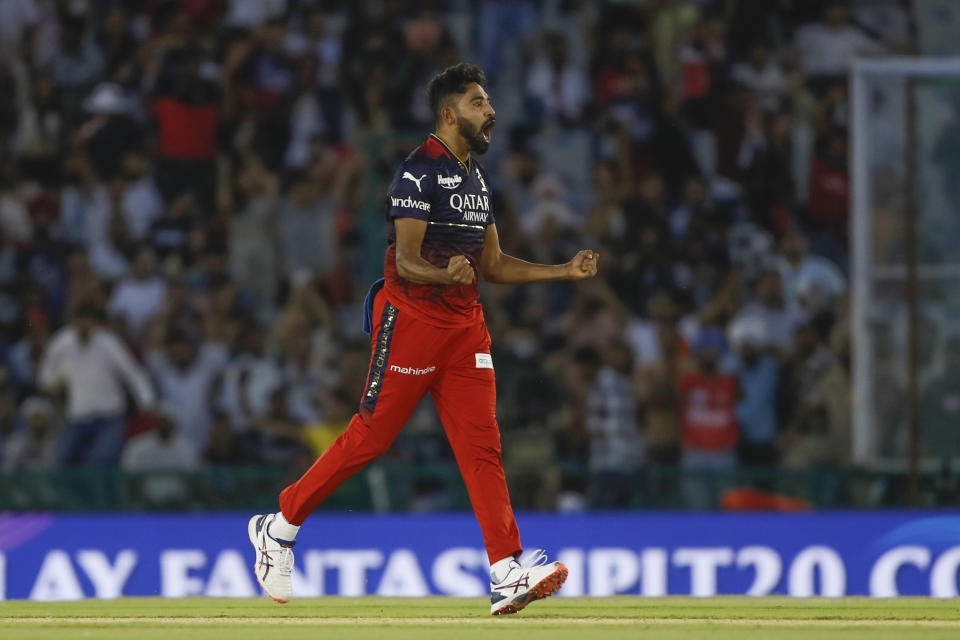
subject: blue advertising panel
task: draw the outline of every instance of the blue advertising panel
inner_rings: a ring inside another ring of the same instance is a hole
[[[806,514],[684,514],[651,513],[566,515],[521,513],[518,520],[526,544],[543,548],[569,566],[570,575],[562,596],[629,594],[647,595],[786,594],[797,596],[896,595],[957,596],[960,561],[960,514],[940,512],[839,512]],[[252,573],[253,553],[246,536],[247,515],[69,515],[0,513],[0,599],[54,600],[135,595],[253,597],[260,593]],[[487,594],[487,561],[476,522],[470,514],[416,515],[357,515],[317,513],[305,524],[296,549],[295,596],[380,594],[398,596],[438,594],[473,596]]]

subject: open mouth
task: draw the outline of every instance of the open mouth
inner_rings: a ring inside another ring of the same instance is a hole
[[[496,122],[491,120],[484,125],[481,130],[481,134],[485,142],[489,143],[491,140],[491,133],[495,123]]]

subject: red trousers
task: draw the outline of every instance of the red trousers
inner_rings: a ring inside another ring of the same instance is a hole
[[[483,321],[466,328],[439,328],[425,323],[399,310],[388,301],[384,290],[375,297],[371,364],[359,410],[353,417],[347,429],[299,480],[285,489],[279,499],[281,511],[288,522],[297,526],[349,477],[386,452],[423,396],[430,391],[455,456],[483,535],[490,563],[521,552],[522,547],[506,484],[502,461],[499,429],[495,414],[496,399],[495,376],[490,357],[490,337]]]

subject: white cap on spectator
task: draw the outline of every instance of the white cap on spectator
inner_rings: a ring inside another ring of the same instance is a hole
[[[129,101],[120,86],[114,83],[105,82],[97,85],[84,102],[84,107],[88,112],[99,115],[116,115],[128,113],[130,109]]]
[[[760,317],[746,315],[735,319],[731,324],[728,330],[729,339],[736,349],[740,349],[744,346],[749,344],[757,348],[762,348],[768,345],[769,341],[767,326]]]

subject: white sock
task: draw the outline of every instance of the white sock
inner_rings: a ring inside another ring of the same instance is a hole
[[[300,527],[290,524],[285,518],[281,512],[278,512],[269,526],[269,531],[271,536],[277,539],[291,541],[295,540]]]
[[[495,584],[499,583],[506,577],[509,572],[511,563],[515,561],[515,557],[511,555],[496,562],[491,565],[490,572],[491,582]]]

